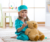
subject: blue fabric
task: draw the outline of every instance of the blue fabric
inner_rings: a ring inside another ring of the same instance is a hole
[[[19,32],[17,31],[18,28],[22,27],[23,24],[24,24],[24,22],[18,19],[15,20],[15,29],[16,29],[16,32],[15,33],[16,35],[19,35],[17,36],[17,39],[20,39],[20,40],[28,40],[29,39],[27,35],[25,35],[25,31],[28,28],[28,25],[25,27]],[[24,36],[24,39],[23,39]],[[25,22],[26,23],[26,22]]]
[[[17,36],[18,37],[15,39],[21,40],[25,40],[23,41],[28,40],[29,40],[29,37],[23,33],[21,35]]]
[[[20,12],[22,10],[27,10],[28,9],[26,5],[22,5],[18,7],[18,12]]]

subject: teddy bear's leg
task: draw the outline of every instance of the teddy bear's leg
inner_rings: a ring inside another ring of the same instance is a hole
[[[30,36],[29,34],[29,39],[32,41],[36,41],[40,38],[39,37],[38,35],[34,35]]]
[[[37,41],[39,39],[39,35],[35,35],[34,41]]]
[[[39,35],[39,40],[42,40],[46,37],[44,35]]]
[[[43,40],[45,37],[43,33],[39,31],[39,40]]]

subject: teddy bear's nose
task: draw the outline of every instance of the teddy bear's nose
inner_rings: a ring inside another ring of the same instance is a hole
[[[33,22],[33,24],[34,24],[34,23]]]
[[[37,25],[36,23],[35,25]]]

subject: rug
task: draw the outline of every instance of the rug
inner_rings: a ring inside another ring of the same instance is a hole
[[[42,41],[26,41],[18,40],[10,37],[15,36],[15,32],[14,34],[15,30],[16,32],[15,28],[9,29],[11,28],[8,28],[4,29],[0,28],[0,37],[6,42],[50,42],[50,30],[45,28],[46,27],[38,27],[39,30],[44,33],[45,37],[47,37],[47,39],[45,39]]]

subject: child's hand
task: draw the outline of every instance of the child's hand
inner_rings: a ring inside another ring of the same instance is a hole
[[[22,26],[23,27],[18,28],[18,32],[22,30],[25,26],[26,26],[28,25],[24,23]]]
[[[24,23],[22,26],[23,28],[28,25]]]

